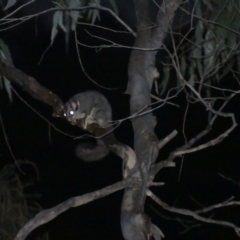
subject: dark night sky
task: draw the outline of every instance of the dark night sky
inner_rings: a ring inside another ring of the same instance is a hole
[[[34,77],[43,85],[50,89],[65,101],[73,95],[79,92],[92,89],[100,91],[106,95],[113,108],[113,120],[120,119],[129,116],[129,97],[124,94],[127,82],[127,68],[130,50],[126,49],[105,49],[97,53],[94,49],[80,48],[81,56],[86,70],[94,79],[105,86],[118,89],[111,91],[99,88],[87,79],[80,68],[77,58],[73,35],[71,35],[69,53],[65,52],[64,34],[60,32],[53,45],[46,54],[40,65],[37,64],[43,53],[50,43],[51,15],[38,18],[36,35],[36,24],[35,20],[30,21],[8,31],[0,32],[0,36],[9,46],[15,66],[27,74]],[[34,162],[39,169],[41,180],[28,190],[32,192],[40,192],[42,196],[40,203],[44,209],[52,207],[71,197],[76,196],[99,189],[122,179],[121,160],[112,154],[102,161],[89,164],[82,162],[74,156],[74,147],[77,142],[51,128],[51,143],[49,139],[49,127],[47,122],[42,119],[14,95],[12,104],[8,103],[7,94],[1,90],[0,95],[0,108],[9,142],[17,159],[27,159]],[[233,196],[240,198],[239,187],[228,182],[219,177],[217,173],[221,173],[238,181],[240,165],[239,130],[238,126],[232,134],[220,144],[198,153],[191,154],[185,158],[180,182],[177,181],[180,165],[180,158],[176,162],[178,167],[163,170],[157,175],[157,180],[166,182],[166,186],[154,191],[164,201],[181,208],[195,209],[224,201]],[[120,207],[123,190],[84,206],[69,210],[53,221],[38,229],[35,233],[43,229],[49,231],[51,239],[67,239],[71,240],[80,239],[122,239],[120,224]],[[183,235],[178,234],[185,229],[179,222],[173,220],[180,216],[166,212],[151,201],[147,199],[146,212],[165,234],[165,239],[238,239],[232,229],[205,224],[190,230]],[[160,140],[176,128],[180,134],[160,152],[159,160],[163,160],[169,152],[183,144],[182,125],[186,105],[185,96],[181,95],[173,101],[179,104],[180,108],[165,106],[154,113],[158,117],[157,134]],[[76,127],[72,126],[62,119],[56,119],[52,117],[52,109],[46,105],[34,99],[14,86],[22,98],[47,119],[64,132],[78,136],[85,133]],[[91,37],[86,33],[85,29],[96,35],[103,36],[124,45],[131,45],[134,40],[131,36],[117,34],[89,27],[79,27],[78,31],[79,41],[86,44],[93,45],[100,44],[97,40]],[[199,105],[190,106],[186,126],[186,134],[189,139],[204,128],[207,123],[207,114],[203,107]],[[126,121],[115,130],[117,139],[133,147],[133,135],[130,121]],[[239,215],[240,209],[233,207],[226,210],[219,210],[213,217],[217,219],[228,220],[240,225]],[[230,126],[230,121],[223,119],[219,119],[208,137],[204,138],[200,143],[217,136],[225,129]],[[14,161],[11,157],[1,130],[0,139],[1,166]],[[123,30],[109,15],[102,15],[102,25]],[[240,115],[237,111],[239,104],[239,98],[235,98],[225,110],[234,111],[239,122]],[[127,8],[122,4],[119,11],[132,26],[135,21],[123,14],[131,12],[131,6]],[[32,175],[30,169],[26,169],[27,176],[22,176],[23,179]],[[222,86],[231,87],[228,82],[223,82]],[[190,218],[181,218],[191,220]]]

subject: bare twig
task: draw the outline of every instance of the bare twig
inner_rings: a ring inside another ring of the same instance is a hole
[[[64,135],[72,138],[76,138],[78,136],[75,136],[68,134],[64,132],[58,128],[46,118],[40,113],[35,109],[27,102],[18,94],[16,90],[13,87],[11,88],[12,90],[19,99],[28,107],[41,118],[48,123],[49,127],[50,126],[58,132],[59,132]]]
[[[236,205],[234,206],[240,205],[240,201],[232,201],[230,200],[234,199],[233,195],[232,197],[225,201],[221,203],[217,204],[207,207],[203,208],[199,210],[198,210],[194,212],[198,214],[201,213],[205,213],[211,211],[215,209],[231,206],[232,206]]]
[[[239,237],[240,237],[240,228],[238,227],[234,224],[230,222],[226,221],[216,220],[200,216],[199,215],[196,211],[192,211],[187,209],[172,207],[158,198],[152,191],[148,190],[146,192],[147,196],[148,196],[159,205],[165,209],[165,210],[187,216],[193,217],[193,218],[202,222],[210,223],[223,226],[232,228]]]
[[[25,174],[21,168],[20,167],[17,160],[16,160],[15,156],[13,152],[7,136],[7,133],[6,133],[4,124],[2,118],[1,111],[0,114],[0,123],[2,127],[4,138],[7,145],[10,153],[14,161],[20,172],[24,175],[25,175]]]
[[[87,72],[86,72],[84,67],[83,64],[81,57],[79,48],[78,46],[79,42],[77,38],[77,32],[75,29],[74,33],[75,39],[75,43],[78,59],[79,63],[82,70],[86,77],[95,84],[100,87],[105,89],[112,90],[117,89],[115,88],[108,88],[104,86],[103,86],[95,81],[95,80],[91,78]]]
[[[240,186],[240,182],[237,181],[231,178],[224,176],[224,175],[219,173],[219,177],[220,176],[224,179],[235,184],[236,185]]]
[[[158,147],[160,150],[162,148],[170,141],[177,135],[177,131],[175,130],[159,142]]]
[[[165,100],[159,97],[152,94],[150,94],[151,98],[152,98],[158,101],[159,102],[165,102]],[[178,107],[179,109],[179,105],[168,101],[166,101],[166,104]]]

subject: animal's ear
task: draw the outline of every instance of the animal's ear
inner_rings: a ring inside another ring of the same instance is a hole
[[[71,103],[71,107],[75,112],[77,110],[80,105],[81,104],[77,101],[73,100]]]

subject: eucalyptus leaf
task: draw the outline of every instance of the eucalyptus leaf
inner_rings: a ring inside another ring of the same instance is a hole
[[[163,74],[164,72],[162,82],[160,85],[161,90],[160,95],[162,95],[166,90],[169,79],[170,73],[170,67],[166,66],[164,66],[163,69]]]
[[[195,81],[195,74],[191,74],[188,81],[190,85],[194,87]]]
[[[53,15],[53,24],[51,34],[51,45],[52,45],[56,36],[58,32],[57,26],[58,28],[58,22],[60,11],[56,11]]]
[[[223,68],[223,72],[219,77],[217,80],[219,81],[229,73],[232,68],[234,64],[233,58],[229,63],[230,64],[226,64],[228,65]]]
[[[0,75],[0,89],[3,89],[3,79],[1,78],[3,78],[1,74]]]
[[[12,101],[12,94],[11,83],[8,79],[1,75],[0,78],[0,88],[3,89],[3,85],[5,88],[8,95],[8,97],[11,103]],[[2,52],[1,50],[1,55],[3,56]],[[4,83],[4,85],[2,84]]]
[[[206,94],[207,98],[210,98],[211,96],[211,89],[212,88],[208,87],[206,89]],[[208,84],[210,84],[209,82]]]
[[[118,10],[115,0],[109,0],[109,1],[113,8],[114,12],[118,15]]]
[[[65,14],[61,11],[59,14],[58,23],[59,27],[65,32],[67,32],[66,28],[63,23],[63,14]]]
[[[82,6],[87,2],[84,0],[68,0],[68,6],[71,8],[73,8]]]
[[[98,9],[90,9],[88,12],[87,20],[89,20],[90,21],[91,19],[91,24],[94,24],[96,21],[96,19],[100,20],[100,16],[99,11]]]
[[[10,52],[8,46],[4,43],[2,39],[0,39],[0,53],[2,57],[10,62],[12,62],[12,60]],[[3,88],[3,82],[5,87],[5,88],[9,98],[10,102],[12,102],[12,95],[11,84],[9,80],[8,80],[3,76],[1,76],[0,85],[1,88]]]
[[[12,59],[10,51],[8,47],[1,38],[0,41],[0,46],[1,54],[4,58],[10,62],[12,62]]]
[[[89,21],[91,20],[91,24],[94,24],[96,21],[96,19],[100,20],[100,14],[99,9],[93,8],[91,9],[89,9],[87,17],[88,22]],[[90,1],[89,6],[93,7],[96,6],[100,5],[100,0],[91,0],[91,3]]]
[[[76,30],[76,24],[79,17],[79,12],[73,11],[71,13],[72,19],[71,26],[71,30],[74,31]]]
[[[195,72],[194,74],[196,67],[196,60],[190,62],[190,66],[187,68],[187,72],[188,82],[192,82],[189,84],[193,85],[193,81],[194,81],[196,77],[195,76]],[[194,79],[193,77],[194,75]]]
[[[87,20],[90,21],[91,19],[91,24],[94,24],[94,22],[95,24],[97,17],[99,21],[100,19],[99,10],[97,9],[89,9],[88,12],[87,16]]]
[[[76,26],[78,19],[82,17],[82,15],[80,11],[76,11],[70,10],[69,13],[70,11],[69,15],[71,16],[71,30],[75,32]],[[85,4],[85,1],[83,0],[70,0],[69,3],[68,7],[71,8],[79,8]]]
[[[3,10],[6,10],[16,4],[17,0],[8,0],[6,5]]]
[[[185,75],[186,69],[187,66],[185,57],[181,57],[183,58],[180,58],[180,69],[182,74]]]
[[[3,77],[4,84],[6,91],[8,95],[8,97],[11,103],[12,101],[12,94],[11,83],[7,78]]]

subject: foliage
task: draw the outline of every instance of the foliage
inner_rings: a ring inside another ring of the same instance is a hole
[[[174,58],[179,65],[177,66],[183,76],[192,86],[201,84],[210,84],[214,82],[222,80],[224,76],[231,72],[234,65],[240,70],[240,66],[239,59],[236,54],[240,50],[238,34],[240,27],[240,12],[239,14],[240,1],[236,0],[230,1],[203,0],[201,1],[195,1],[194,6],[188,10],[181,8],[181,14],[186,16],[185,20],[191,18],[189,29],[185,35],[182,35],[182,29],[181,25],[185,26],[186,22],[181,22],[180,25],[175,27],[181,29],[178,34],[182,36],[179,44],[174,49],[174,53],[168,60],[163,68],[163,80],[160,86],[161,90],[161,93],[164,93],[171,78],[173,75],[168,73],[175,67],[170,64]],[[208,95],[210,94],[210,89],[206,86],[201,88],[206,90]]]
[[[5,5],[4,10],[6,10],[11,7],[15,5],[17,1],[18,0],[8,0],[6,6]]]
[[[4,88],[2,87],[4,86],[6,90],[10,101],[12,101],[12,97],[11,84],[9,80],[5,77],[0,74],[0,89]],[[10,52],[8,46],[5,44],[4,43],[2,39],[0,39],[0,53],[2,57],[10,62],[12,62],[12,60]]]
[[[16,164],[7,164],[0,172],[0,225],[0,239],[8,240],[12,240],[23,225],[37,213],[42,209],[37,203],[32,201],[28,201],[28,197],[29,198],[34,196],[32,195],[27,196],[24,192],[26,187],[33,183],[29,181],[23,182],[20,178],[17,172],[20,170],[16,169]],[[25,164],[32,165],[36,168],[34,164],[30,162],[18,162],[21,166]],[[37,239],[48,239],[47,235]]]

